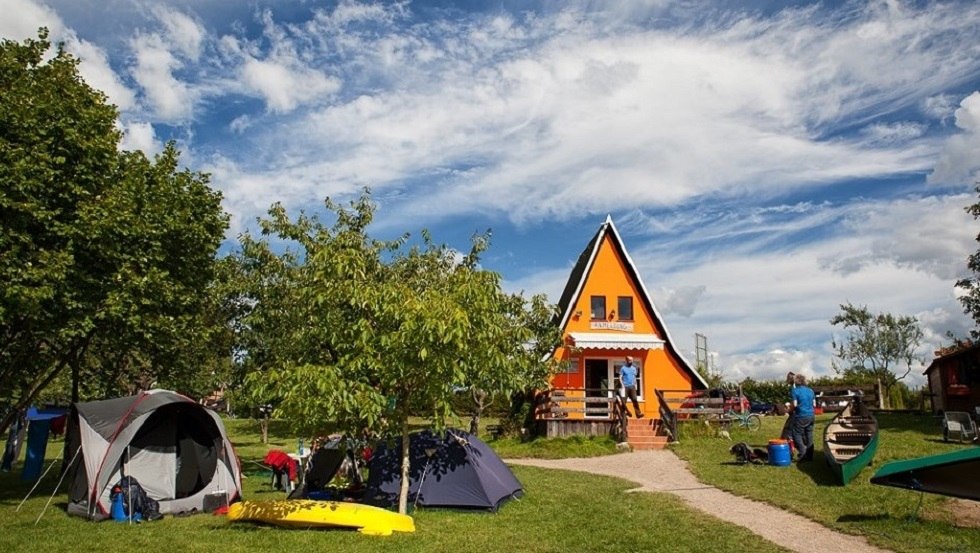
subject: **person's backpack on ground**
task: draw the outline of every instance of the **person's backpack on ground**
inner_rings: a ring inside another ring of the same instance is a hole
[[[112,489],[112,494],[121,493],[121,499],[126,517],[135,521],[142,520],[152,521],[163,517],[159,510],[159,503],[147,495],[145,491],[135,478],[128,476],[124,476],[120,480]]]

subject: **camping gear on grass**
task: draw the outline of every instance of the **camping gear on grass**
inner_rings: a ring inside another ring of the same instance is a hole
[[[841,485],[847,485],[874,457],[878,443],[878,424],[859,396],[855,396],[828,424],[824,433],[824,453],[828,464]]]
[[[903,488],[918,491],[980,501],[980,448],[970,447],[969,448],[941,454],[905,460],[888,462],[879,469],[870,480],[874,484]]]
[[[241,477],[238,457],[226,435],[222,420],[213,412],[187,397],[169,391],[152,390],[135,395],[102,401],[74,403],[70,409],[64,455],[69,498],[68,513],[98,521],[110,517],[112,486],[127,476],[138,480],[148,497],[158,502],[160,514],[204,511],[206,503],[214,507],[216,494],[221,496],[225,505],[241,496]]]
[[[302,486],[289,496],[290,499],[304,498],[325,500],[345,500],[360,499],[363,495],[363,482],[360,471],[364,456],[367,452],[361,442],[338,435],[334,435],[314,441],[314,448],[307,463]],[[329,486],[337,476],[347,485],[342,489]],[[361,450],[361,456],[355,453]]]
[[[288,492],[293,489],[293,484],[297,481],[299,469],[298,461],[292,458],[284,451],[274,449],[269,451],[263,459],[262,463],[267,466],[272,470],[272,485],[275,490],[284,490]]]
[[[409,500],[418,505],[437,507],[479,508],[496,511],[504,501],[523,496],[523,488],[510,469],[488,445],[475,436],[461,430],[449,429],[443,435],[427,430],[411,434],[409,444],[410,466]],[[392,443],[380,442],[368,464],[369,472],[366,495],[393,504],[397,499],[401,482],[401,438]]]
[[[362,534],[385,536],[390,535],[393,531],[404,532],[415,532],[414,521],[411,517],[376,507],[354,503],[292,499],[269,501],[242,501],[229,506],[227,516],[230,521],[256,521],[288,527],[348,527],[357,528]]]
[[[791,464],[792,456],[790,446],[788,441],[783,439],[774,439],[769,441],[768,446],[768,460],[770,465],[777,466],[788,466]]]
[[[117,521],[124,521],[139,522],[144,520],[151,521],[162,518],[158,502],[149,497],[143,488],[135,478],[125,475],[111,490],[111,496],[112,500],[110,512],[113,519]]]

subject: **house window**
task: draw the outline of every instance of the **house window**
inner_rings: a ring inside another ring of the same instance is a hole
[[[605,320],[606,316],[606,304],[604,296],[591,296],[591,314],[590,316],[592,320]]]
[[[618,299],[617,311],[619,320],[626,321],[633,321],[633,312],[632,297],[628,296],[619,296]]]

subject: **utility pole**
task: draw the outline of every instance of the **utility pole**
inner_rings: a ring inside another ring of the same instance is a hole
[[[708,352],[706,336],[700,333],[695,333],[696,366],[703,368],[706,374],[711,374],[712,372],[711,361]]]

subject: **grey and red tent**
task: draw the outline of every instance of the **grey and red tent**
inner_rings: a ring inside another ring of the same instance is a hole
[[[101,401],[74,403],[69,410],[65,452],[69,490],[68,513],[96,520],[107,518],[110,512],[112,487],[124,476],[135,478],[150,498],[158,501],[161,514],[210,510],[219,505],[230,503],[241,496],[241,478],[240,463],[218,415],[189,398],[170,391],[150,390],[136,395]]]

